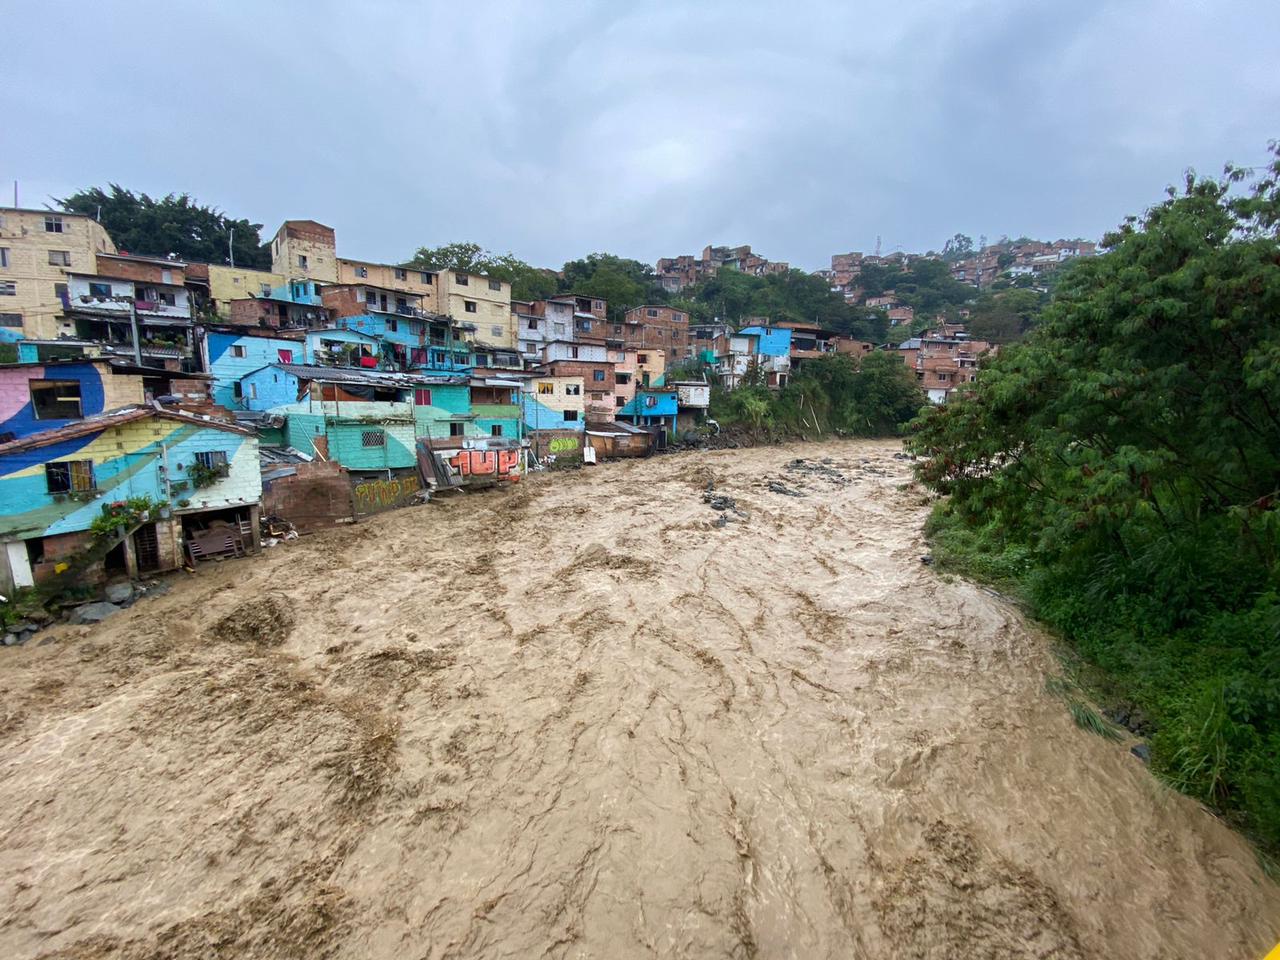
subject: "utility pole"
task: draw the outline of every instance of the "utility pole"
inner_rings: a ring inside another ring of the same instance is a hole
[[[234,260],[234,250],[233,246],[234,238],[234,227],[229,229],[229,240],[228,244],[230,265],[233,269],[235,265]]]
[[[131,329],[134,357],[136,365],[140,367],[143,366],[140,345],[140,337],[135,299],[130,298],[129,302]]]

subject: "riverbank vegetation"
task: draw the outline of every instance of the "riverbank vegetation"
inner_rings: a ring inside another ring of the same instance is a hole
[[[910,441],[922,480],[945,497],[930,525],[937,558],[960,570],[1017,589],[1035,615],[1060,632],[1094,672],[1101,696],[1150,721],[1152,766],[1165,780],[1232,818],[1273,849],[1280,844],[1280,233],[1280,152],[1257,174],[1230,167],[1221,179],[1189,174],[1182,188],[1105,239],[1105,255],[1083,260],[1066,271],[1034,331],[982,366],[976,382],[943,407],[923,411]]]

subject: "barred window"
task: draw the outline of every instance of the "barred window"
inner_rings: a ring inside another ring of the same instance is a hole
[[[385,433],[381,430],[367,430],[362,432],[361,439],[362,448],[385,447]]]
[[[228,462],[226,452],[219,450],[217,451],[207,451],[197,452],[195,455],[197,462],[206,468],[211,469],[215,469],[226,466]]]
[[[88,492],[94,489],[92,460],[80,460],[78,461],[49,462],[45,466],[48,493]]]

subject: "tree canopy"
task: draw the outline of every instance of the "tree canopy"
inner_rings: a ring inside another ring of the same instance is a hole
[[[1021,579],[1038,613],[1061,630],[1156,722],[1152,763],[1175,785],[1224,810],[1244,811],[1253,827],[1274,844],[1280,839],[1280,545],[1280,162],[1278,158],[1243,191],[1248,172],[1231,168],[1221,180],[1188,174],[1182,189],[1104,239],[1105,255],[1083,259],[1063,275],[1037,330],[984,365],[975,382],[952,403],[922,414],[911,445],[922,458],[920,478],[950,498],[948,515],[963,528],[981,532],[990,551],[1017,550],[1030,561]]]
[[[65,211],[95,217],[107,231],[120,250],[141,255],[163,256],[174,254],[185,260],[220,264],[228,262],[232,248],[236,266],[270,270],[271,260],[269,251],[259,238],[262,225],[243,219],[231,219],[213,207],[202,205],[186,194],[170,194],[158,199],[111,184],[106,191],[95,186],[56,201]]]
[[[558,289],[557,275],[552,271],[534,267],[509,253],[495,254],[472,242],[456,242],[433,248],[421,247],[405,266],[435,271],[450,270],[486,276],[512,283],[512,299],[519,300],[541,299],[554,295]]]

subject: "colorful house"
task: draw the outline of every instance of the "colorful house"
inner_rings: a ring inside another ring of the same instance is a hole
[[[213,375],[212,396],[213,402],[229,410],[247,409],[240,394],[240,381],[245,375],[272,363],[292,363],[306,361],[305,346],[300,334],[288,334],[252,328],[226,327],[209,327],[198,331],[199,349],[204,370]]]
[[[585,406],[584,379],[580,376],[558,377],[548,375],[534,377],[527,385],[521,397],[524,430],[535,456],[542,458],[549,455],[560,456],[581,456],[585,424]]]
[[[664,432],[673,437],[676,432],[676,420],[678,413],[677,389],[673,388],[669,389],[655,389],[637,388],[635,397],[627,404],[617,411],[617,418],[639,426],[657,428],[660,439]],[[661,439],[658,446],[664,445]]]
[[[242,399],[249,410],[267,412],[285,419],[284,443],[307,455],[339,463],[352,471],[405,470],[416,466],[415,442],[426,437],[435,446],[458,447],[467,439],[493,436],[493,425],[510,423],[513,433],[518,430],[518,408],[512,403],[501,411],[482,406],[478,412],[472,409],[470,382],[466,378],[348,368],[272,363],[241,378]]]
[[[255,550],[261,485],[257,440],[250,431],[225,422],[151,405],[135,405],[74,420],[61,418],[62,424],[0,444],[0,579],[8,588],[31,586],[67,572],[78,581],[116,572],[131,574],[176,568],[182,563],[184,538],[216,521],[227,522]],[[146,503],[148,512],[121,521],[127,535],[113,544],[91,530],[107,507]],[[93,547],[110,544],[101,557],[93,557]]]

